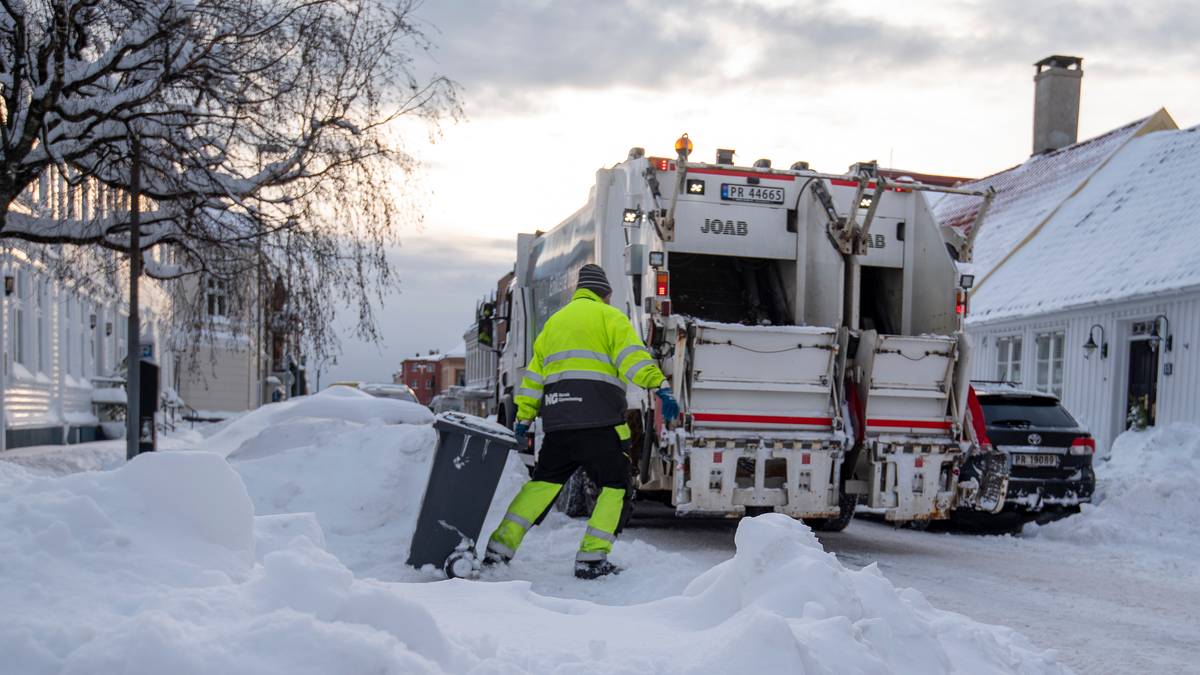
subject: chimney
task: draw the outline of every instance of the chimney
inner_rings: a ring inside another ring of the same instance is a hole
[[[1037,69],[1034,79],[1035,85],[1035,103],[1033,133],[1033,154],[1038,154],[1071,145],[1077,141],[1082,72],[1082,58],[1055,54],[1034,64]]]

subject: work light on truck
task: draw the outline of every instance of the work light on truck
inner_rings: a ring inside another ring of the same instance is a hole
[[[662,251],[651,251],[648,255],[649,264],[651,268],[657,269],[661,268],[665,263],[665,253]]]
[[[624,209],[623,219],[624,223],[629,224],[636,223],[641,215],[639,209]]]
[[[687,193],[694,195],[705,195],[705,181],[700,179],[687,179]]]
[[[962,274],[960,278],[960,287],[964,289],[969,289],[973,287],[975,278],[975,274]]]

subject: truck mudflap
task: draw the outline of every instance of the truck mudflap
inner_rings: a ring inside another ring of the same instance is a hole
[[[962,454],[958,443],[934,443],[922,441],[875,439],[868,445],[870,468],[868,506],[883,511],[885,520],[898,522],[947,519],[955,503],[959,469]]]
[[[796,518],[836,517],[839,513],[839,493],[838,484],[844,452],[841,441],[833,439],[792,440],[754,439],[720,439],[697,442],[686,441],[676,454],[676,464],[685,470],[675,472],[675,502],[678,515],[743,516],[748,509],[768,509]]]

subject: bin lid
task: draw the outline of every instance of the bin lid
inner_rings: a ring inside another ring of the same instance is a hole
[[[483,436],[510,447],[514,447],[518,444],[515,434],[508,428],[480,417],[471,415],[456,411],[447,411],[438,414],[435,419],[434,427],[451,426],[463,431]]]

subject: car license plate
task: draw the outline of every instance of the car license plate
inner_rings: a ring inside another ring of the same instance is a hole
[[[1013,466],[1034,467],[1059,467],[1059,456],[1054,454],[1015,453],[1013,456]]]
[[[784,189],[775,187],[765,187],[757,185],[727,184],[721,184],[721,199],[730,201],[777,204],[782,204],[784,200]]]

